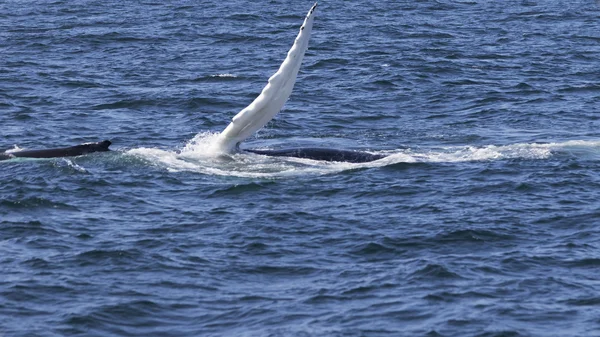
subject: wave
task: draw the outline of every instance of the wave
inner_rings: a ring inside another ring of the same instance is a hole
[[[507,145],[461,146],[422,148],[404,148],[396,150],[375,151],[371,153],[387,155],[386,157],[376,161],[365,163],[328,162],[301,158],[271,157],[249,153],[240,153],[230,154],[219,152],[216,142],[219,133],[201,133],[185,145],[181,150],[175,151],[152,148],[137,148],[126,151],[126,155],[135,156],[152,164],[174,172],[187,171],[210,175],[256,178],[281,178],[308,175],[322,175],[357,169],[382,167],[402,163],[452,163],[509,160],[544,160],[560,154],[588,160],[600,160],[600,140],[574,140],[550,143],[519,143]]]

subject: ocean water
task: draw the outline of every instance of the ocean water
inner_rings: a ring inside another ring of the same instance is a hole
[[[386,159],[364,164],[337,163],[244,154],[214,157],[205,150],[233,116],[255,98],[284,58],[312,2],[282,0],[263,2],[225,1],[0,1],[0,149],[59,147],[110,138],[114,152],[67,158],[0,161],[0,336],[600,336],[600,3],[593,1],[450,1],[324,1],[319,4],[312,39],[293,93],[282,112],[242,147],[269,149],[302,146],[351,149],[390,154]]]

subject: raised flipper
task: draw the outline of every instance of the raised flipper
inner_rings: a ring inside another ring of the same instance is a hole
[[[309,42],[314,20],[314,12],[317,6],[316,2],[308,13],[297,37],[287,56],[276,73],[268,79],[268,83],[257,98],[248,106],[238,113],[233,119],[226,129],[219,135],[218,142],[219,150],[226,152],[233,152],[239,144],[267,124],[282,108],[289,97],[295,84],[296,78]]]

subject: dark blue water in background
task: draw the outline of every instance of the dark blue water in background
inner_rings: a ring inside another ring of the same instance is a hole
[[[261,2],[0,1],[0,149],[56,147],[111,138],[115,152],[65,159],[0,161],[0,336],[600,336],[600,28],[600,4],[594,1],[327,1],[319,4],[312,40],[293,93],[281,115],[243,145],[249,149],[306,146],[357,149],[390,154],[389,158],[370,164],[331,163],[240,154],[225,159],[202,156],[202,150],[236,113],[252,101],[284,58],[311,3],[285,0]]]

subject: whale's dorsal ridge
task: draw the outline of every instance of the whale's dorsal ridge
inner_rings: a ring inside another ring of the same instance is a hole
[[[34,150],[23,150],[6,153],[0,153],[0,160],[5,160],[18,157],[31,158],[48,158],[67,157],[78,156],[96,152],[103,152],[110,151],[109,147],[112,143],[108,140],[103,140],[105,141],[90,143],[85,143],[69,147],[59,148],[54,148]]]
[[[223,132],[219,135],[218,142],[218,147],[221,152],[231,152],[235,150],[241,142],[251,136],[265,125],[280,111],[290,95],[294,86],[299,69],[306,51],[312,30],[314,19],[314,12],[317,6],[316,2],[310,9],[292,46],[277,72],[270,77],[267,84],[256,99],[249,105],[233,117],[232,121]]]

